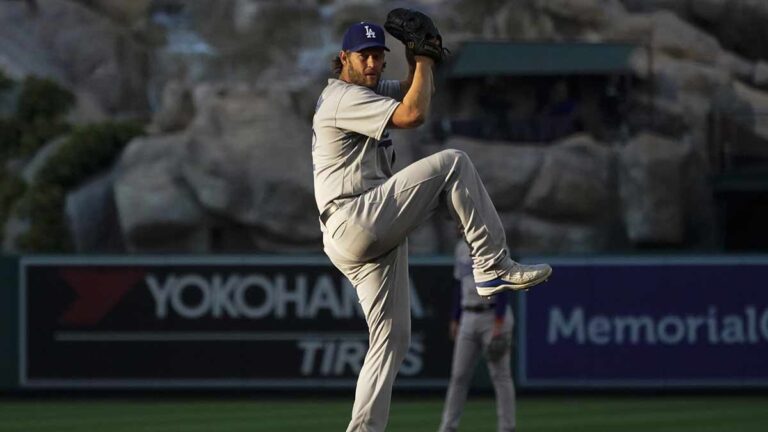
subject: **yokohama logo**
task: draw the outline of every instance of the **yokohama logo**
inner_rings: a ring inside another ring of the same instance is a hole
[[[60,322],[64,324],[79,326],[93,325],[99,322],[117,305],[127,292],[141,281],[145,274],[143,270],[106,268],[97,270],[93,269],[84,270],[68,269],[60,271],[60,276],[76,293],[77,297],[61,317]]]
[[[71,326],[92,326],[99,323],[132,291],[141,296],[141,302],[133,303],[132,307],[142,308],[142,314],[152,310],[157,321],[178,317],[189,320],[208,319],[223,320],[240,319],[249,320],[266,318],[283,319],[314,319],[325,313],[337,319],[349,319],[363,316],[355,290],[347,280],[340,280],[329,274],[312,275],[301,272],[290,272],[270,274],[220,270],[213,273],[191,271],[179,273],[130,268],[111,267],[59,269],[59,276],[77,296],[60,317],[60,323]],[[413,284],[411,284],[411,313],[416,318],[423,318],[425,313]]]

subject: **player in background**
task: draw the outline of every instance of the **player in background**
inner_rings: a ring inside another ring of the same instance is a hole
[[[477,295],[472,270],[472,262],[467,244],[461,239],[455,247],[454,277],[457,283],[454,288],[453,311],[449,329],[451,338],[455,343],[449,384],[439,432],[458,432],[460,420],[479,357],[484,353],[496,398],[497,432],[514,432],[516,425],[515,393],[511,371],[511,353],[513,317],[509,307],[510,292],[506,291],[487,298]]]
[[[404,81],[381,80],[387,48],[383,29],[374,23],[360,22],[350,26],[344,34],[341,51],[334,62],[336,77],[329,79],[318,100],[314,117],[312,150],[314,186],[325,252],[333,263],[350,281],[355,288],[369,329],[369,348],[359,374],[348,432],[382,432],[387,426],[394,379],[409,347],[411,326],[407,235],[439,208],[445,205],[455,217],[470,247],[476,288],[481,295],[488,296],[507,290],[526,289],[546,280],[552,272],[548,265],[522,265],[510,259],[502,224],[477,172],[465,153],[455,150],[445,150],[415,162],[394,174],[393,168],[395,147],[387,131],[391,128],[413,129],[423,123],[429,111],[433,90],[433,66],[436,59],[417,49],[411,53],[410,72]],[[405,16],[400,22],[410,24],[424,16]],[[443,53],[441,48],[428,51]]]

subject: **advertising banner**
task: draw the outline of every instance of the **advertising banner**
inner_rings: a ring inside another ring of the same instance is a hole
[[[520,385],[527,387],[768,387],[768,258],[655,259],[566,261],[554,263],[555,272],[550,282],[519,297],[518,314],[520,319],[518,376]]]
[[[20,383],[22,387],[52,388],[102,387],[107,388],[183,387],[282,388],[353,387],[367,349],[367,327],[353,287],[325,258],[220,257],[219,258],[156,257],[84,258],[22,258],[20,265]],[[401,367],[396,386],[420,388],[445,387],[450,367],[450,344],[445,332],[450,313],[451,263],[434,262],[411,265],[412,345]]]

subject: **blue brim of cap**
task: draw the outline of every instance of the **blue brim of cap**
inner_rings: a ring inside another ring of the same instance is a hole
[[[350,48],[349,51],[358,52],[368,48],[382,48],[386,51],[391,51],[386,46],[377,42],[373,41],[366,43],[364,43],[355,47]]]

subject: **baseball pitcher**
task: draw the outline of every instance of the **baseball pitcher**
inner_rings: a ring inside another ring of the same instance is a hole
[[[333,263],[354,285],[369,328],[369,349],[359,374],[349,431],[384,431],[388,420],[393,381],[410,344],[410,303],[408,282],[407,235],[442,205],[446,205],[458,221],[471,251],[475,284],[479,295],[488,296],[507,290],[527,289],[547,279],[552,271],[548,265],[521,265],[510,259],[501,222],[476,170],[465,153],[455,150],[446,150],[422,159],[393,174],[392,166],[395,150],[387,129],[397,128],[408,129],[421,125],[428,114],[433,90],[433,66],[444,59],[442,39],[431,19],[422,13],[406,9],[395,9],[388,14],[385,26],[390,33],[405,44],[410,67],[409,76],[403,81],[381,81],[387,48],[383,28],[371,22],[355,23],[346,30],[338,56],[334,61],[335,78],[329,79],[317,102],[313,123],[313,177],[325,252]]]

